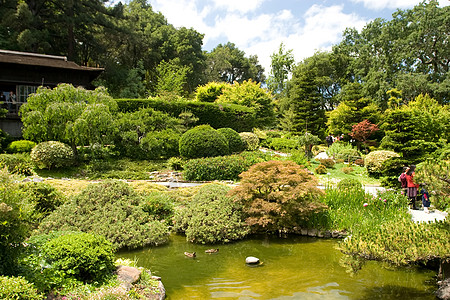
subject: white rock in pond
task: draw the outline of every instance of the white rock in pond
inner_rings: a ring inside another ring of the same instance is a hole
[[[257,264],[261,261],[258,258],[250,256],[251,257],[247,257],[245,261],[246,261],[246,264]]]

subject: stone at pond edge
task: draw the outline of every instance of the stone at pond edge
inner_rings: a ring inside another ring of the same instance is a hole
[[[439,299],[445,300],[449,300],[450,298],[450,278],[447,278],[447,279],[440,282],[439,284],[439,288],[436,292],[436,297]]]
[[[124,282],[127,283],[132,284],[138,281],[140,277],[141,273],[141,271],[136,268],[127,266],[118,266],[116,272],[119,280]]]
[[[251,257],[247,257],[245,261],[247,265],[248,264],[257,264],[261,261],[258,258],[250,256]]]

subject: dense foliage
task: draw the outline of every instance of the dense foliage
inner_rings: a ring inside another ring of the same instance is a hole
[[[236,82],[232,85],[226,85],[222,93],[217,100],[218,103],[232,103],[253,108],[255,110],[256,118],[256,126],[262,128],[272,126],[275,120],[275,115],[273,97],[270,92],[260,87],[260,83],[250,80],[240,83]]]
[[[67,145],[61,142],[55,141],[48,141],[37,144],[32,150],[30,156],[32,161],[38,168],[43,169],[45,168],[48,169],[66,167],[72,165],[74,162],[74,153],[72,149]]]
[[[83,282],[90,282],[95,281],[100,282],[110,275],[114,268],[114,253],[112,243],[106,240],[102,235],[89,233],[79,232],[81,233],[72,233],[64,234],[49,241],[42,247],[42,257],[50,266],[53,270],[58,271],[62,277],[71,277]]]
[[[113,118],[112,115],[117,109],[117,104],[108,94],[104,88],[98,88],[94,91],[86,90],[80,87],[76,88],[68,84],[61,84],[53,89],[41,87],[33,94],[29,96],[26,103],[20,107],[20,111],[21,119],[23,123],[23,136],[28,139],[37,142],[51,141],[52,140],[69,144],[76,155],[78,146],[91,145],[95,143],[104,144],[111,141],[115,127],[111,126]]]
[[[238,180],[241,173],[249,169],[254,164],[268,160],[268,156],[257,152],[242,152],[244,153],[233,155],[208,158],[191,159],[184,164],[184,177],[186,180],[199,181],[228,180]]]
[[[243,106],[229,103],[211,103],[192,101],[167,101],[161,98],[152,98],[148,99],[116,99],[120,112],[133,112],[138,110],[143,107],[147,107],[164,112],[174,117],[177,117],[185,111],[190,111],[194,116],[198,118],[197,124],[208,124],[217,129],[218,128],[226,127],[231,128],[239,132],[252,130],[255,123],[255,112],[253,108]]]
[[[31,159],[29,155],[21,153],[15,154],[0,154],[0,168],[7,168],[8,172],[16,174],[21,175],[29,176],[33,174],[35,166]]]
[[[0,276],[0,299],[10,299],[33,300],[39,300],[44,299],[44,296],[39,293],[33,284],[29,282],[25,279],[21,277],[12,277]]]
[[[32,141],[24,140],[17,140],[19,141],[14,141],[9,144],[7,148],[7,152],[12,153],[30,153],[34,146],[36,146],[36,143]]]
[[[317,179],[306,170],[295,163],[290,161],[269,161],[253,165],[250,169],[240,175],[241,179],[240,184],[231,191],[230,195],[235,196],[243,206],[244,214],[246,218],[246,222],[251,228],[253,232],[264,231],[274,232],[280,230],[289,230],[299,225],[302,220],[306,219],[312,214],[320,211],[327,207],[318,201],[322,191],[317,188]]]
[[[205,244],[218,243],[224,243],[236,240],[241,239],[247,235],[248,229],[242,218],[242,207],[232,197],[226,196],[231,187],[217,184],[207,184],[201,188],[193,198],[191,202],[178,210],[174,221],[176,230],[185,232],[187,240],[192,242]]]
[[[450,160],[437,160],[430,159],[418,165],[415,180],[418,182],[426,184],[426,189],[432,192],[431,199],[430,199],[436,208],[445,210],[450,211]]]
[[[380,151],[374,151],[369,153],[365,158],[365,165],[369,173],[379,173],[383,171],[383,163],[387,160],[394,157],[398,157],[400,156],[396,153],[392,151],[382,150],[378,150]]]
[[[179,142],[179,150],[182,157],[189,158],[213,157],[216,156],[225,155],[229,153],[229,147],[227,139],[221,134],[210,126],[208,125],[201,125],[189,130],[183,134]]]
[[[234,130],[230,128],[220,128],[216,130],[221,134],[227,139],[230,153],[237,153],[242,151],[244,146],[241,138],[239,134]]]
[[[399,220],[391,221],[375,226],[372,230],[364,232],[355,232],[344,241],[340,246],[341,251],[350,255],[367,259],[385,261],[397,265],[406,265],[420,262],[424,263],[434,259],[445,261],[450,258],[450,241],[448,237],[450,233],[450,225],[448,219],[447,221],[432,223],[417,223],[413,222],[408,218],[404,218]]]
[[[29,235],[31,216],[33,212],[33,205],[27,201],[27,199],[23,193],[18,187],[18,184],[6,169],[0,169],[0,274],[13,274],[16,268],[17,257],[20,251],[20,244]]]
[[[107,181],[97,184],[91,184],[78,195],[74,197],[72,201],[65,203],[43,220],[39,227],[38,233],[47,233],[51,231],[72,231],[76,230],[86,232],[103,235],[113,244],[115,248],[133,248],[164,243],[167,239],[168,230],[165,224],[155,220],[142,210],[140,206],[141,199],[127,183],[119,181]]]
[[[253,151],[259,148],[259,139],[257,135],[251,132],[242,132],[239,134],[244,145],[244,149],[246,150]]]
[[[148,108],[142,108],[134,112],[126,113],[120,113],[115,119],[115,127],[119,130],[115,138],[115,145],[123,156],[139,159],[160,159],[162,156],[166,158],[178,155],[178,145],[181,135],[180,131],[181,123],[179,119],[172,117],[165,113]]]

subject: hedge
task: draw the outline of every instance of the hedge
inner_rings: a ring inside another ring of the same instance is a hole
[[[207,124],[216,129],[226,127],[232,128],[238,132],[251,131],[255,127],[256,121],[255,113],[254,109],[234,104],[222,103],[223,104],[202,102],[174,101],[169,102],[161,99],[154,98],[152,99],[115,99],[117,102],[119,107],[119,111],[124,112],[133,112],[142,107],[150,107],[156,110],[165,112],[177,118],[179,114],[185,111],[191,111],[199,120],[196,125]]]

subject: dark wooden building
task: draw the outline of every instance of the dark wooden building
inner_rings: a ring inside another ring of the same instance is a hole
[[[5,131],[14,136],[20,136],[21,132],[20,127],[21,127],[20,120],[17,113],[21,105],[26,102],[28,95],[35,92],[39,86],[54,87],[61,83],[69,83],[75,86],[81,86],[88,89],[93,88],[92,81],[100,75],[103,69],[80,66],[73,62],[68,61],[66,57],[4,50],[0,50],[0,97],[3,93],[3,101],[2,107],[8,109],[8,113],[6,118],[0,120],[0,129]]]

